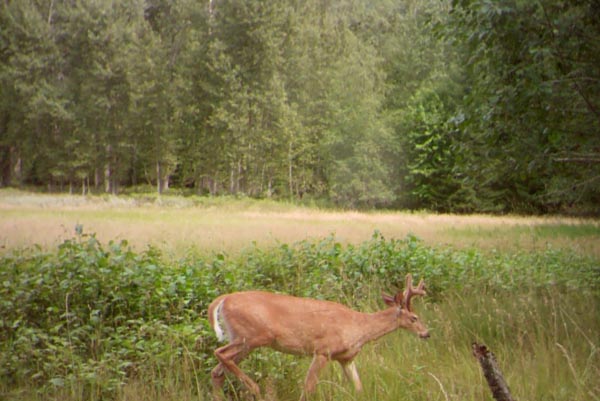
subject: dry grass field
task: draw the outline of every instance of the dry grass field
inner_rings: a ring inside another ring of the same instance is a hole
[[[82,225],[85,232],[95,233],[102,242],[126,239],[136,249],[140,250],[151,244],[171,253],[193,248],[207,252],[218,251],[235,252],[255,243],[260,246],[266,246],[334,235],[337,240],[346,243],[358,243],[368,239],[376,229],[388,238],[401,238],[411,233],[432,245],[449,245],[457,247],[475,247],[483,249],[528,250],[548,247],[573,248],[582,253],[600,256],[600,221],[562,217],[538,217],[471,215],[447,215],[426,213],[331,211],[263,200],[239,199],[164,197],[160,199],[133,197],[93,197],[35,194],[12,190],[2,190],[0,194],[0,248],[5,250],[37,244],[44,248],[49,248],[74,235],[76,225]]]

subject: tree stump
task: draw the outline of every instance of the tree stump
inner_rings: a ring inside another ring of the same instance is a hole
[[[507,384],[498,366],[495,356],[485,345],[474,343],[472,345],[473,354],[480,364],[485,377],[492,392],[493,398],[497,401],[514,401],[511,395]]]

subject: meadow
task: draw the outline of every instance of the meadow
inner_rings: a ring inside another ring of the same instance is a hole
[[[424,213],[366,213],[322,210],[312,207],[245,199],[110,197],[86,198],[0,190],[0,398],[11,400],[210,400],[209,372],[217,362],[211,352],[219,345],[206,320],[206,307],[217,294],[252,288],[333,300],[367,312],[383,308],[379,292],[398,289],[406,272],[425,279],[429,296],[415,300],[415,308],[430,328],[432,336],[427,342],[400,330],[366,346],[356,360],[365,391],[357,395],[334,363],[325,369],[313,400],[492,400],[491,395],[471,350],[471,342],[484,342],[494,353],[516,400],[600,400],[600,228],[597,220],[550,217],[432,215]],[[241,365],[259,384],[268,400],[297,400],[310,358],[293,357],[262,349],[250,355]],[[246,391],[233,379],[225,385],[230,399],[250,399]]]
[[[78,225],[88,232],[93,232],[101,242],[126,240],[136,250],[143,250],[149,245],[159,248],[167,254],[174,255],[187,253],[192,248],[200,252],[222,252],[235,253],[254,244],[265,247],[334,235],[342,243],[356,244],[369,239],[375,230],[390,238],[403,238],[411,234],[434,246],[472,247],[484,250],[542,250],[550,246],[600,257],[600,220],[550,216],[529,217],[513,216],[431,214],[423,212],[364,212],[331,210],[274,201],[224,197],[218,198],[140,195],[127,197],[99,196],[91,197],[37,194],[7,189],[0,191],[0,250],[34,246],[51,249],[73,236]]]

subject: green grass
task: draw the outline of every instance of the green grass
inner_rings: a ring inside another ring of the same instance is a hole
[[[492,400],[491,396],[475,358],[471,354],[471,341],[484,342],[494,351],[515,399],[540,400],[597,400],[600,396],[600,386],[597,382],[600,372],[597,331],[600,323],[597,304],[590,308],[588,299],[577,295],[564,300],[569,306],[557,305],[558,292],[549,291],[545,293],[503,294],[507,299],[501,302],[492,295],[472,294],[466,297],[453,293],[442,303],[419,305],[420,312],[430,324],[434,336],[426,342],[404,332],[393,333],[378,342],[367,345],[356,360],[364,387],[363,394],[356,394],[350,383],[346,382],[337,363],[331,363],[323,372],[314,399],[319,400],[463,400]],[[270,350],[258,350],[242,365],[274,399],[284,401],[297,400],[310,359],[279,355]],[[247,397],[243,388],[232,379],[229,389],[235,399]],[[173,387],[168,395],[154,399],[174,399],[181,396],[179,388]],[[201,383],[200,399],[210,392],[210,387],[205,383]],[[193,381],[188,378],[186,386],[194,385]],[[187,399],[194,399],[193,390]],[[172,375],[166,382],[174,380]]]
[[[101,244],[92,236],[73,237],[51,251],[34,248],[11,252],[0,257],[0,378],[0,396],[10,400],[210,400],[209,372],[216,362],[211,352],[218,346],[207,324],[205,312],[208,304],[217,294],[249,288],[259,288],[339,301],[366,312],[381,309],[380,290],[392,291],[408,271],[426,280],[429,296],[418,300],[414,306],[431,328],[432,338],[425,342],[405,332],[395,332],[365,347],[356,360],[365,390],[357,395],[334,363],[324,371],[313,400],[492,400],[470,346],[473,341],[483,342],[495,353],[516,399],[582,401],[599,399],[600,265],[598,259],[569,250],[551,249],[511,253],[429,246],[413,237],[395,241],[377,234],[357,245],[342,243],[331,237],[268,248],[250,247],[236,255],[189,253],[178,258],[165,257],[156,247],[139,253],[124,243]],[[271,400],[297,400],[310,359],[284,355],[270,350],[257,350],[242,364]],[[238,382],[231,380],[226,389],[233,399],[249,398]]]
[[[600,237],[600,225],[595,224],[580,222],[576,224],[563,223],[563,224],[553,223],[545,223],[533,225],[521,225],[493,227],[461,228],[450,228],[449,231],[458,236],[467,237],[475,237],[486,236],[492,238],[500,238],[506,236],[510,236],[518,238],[532,236],[540,240],[548,239],[565,238],[574,239],[591,237],[595,239]]]
[[[600,311],[597,303],[590,305],[589,298],[576,294],[565,296],[555,290],[523,292],[475,294],[450,293],[439,303],[427,303],[418,307],[425,320],[429,322],[433,336],[426,342],[404,332],[393,333],[378,342],[367,345],[356,360],[364,387],[363,394],[356,394],[351,385],[345,381],[339,367],[334,363],[324,370],[315,400],[492,400],[491,395],[478,364],[471,354],[471,343],[475,341],[484,342],[495,354],[515,399],[532,400],[595,400],[600,399],[600,364],[598,331]],[[268,369],[253,359],[243,365],[247,371],[264,374],[265,369],[276,378],[277,400],[297,400],[309,360],[304,359],[291,368]],[[272,353],[259,351],[268,355]]]
[[[596,237],[600,236],[600,226],[596,224],[561,225],[557,224],[550,224],[537,226],[533,230],[542,238],[556,238],[560,237],[573,238]]]

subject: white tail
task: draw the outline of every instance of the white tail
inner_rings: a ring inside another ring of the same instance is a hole
[[[226,337],[220,323],[221,317],[221,312],[224,301],[222,299],[215,308],[213,308],[211,319],[211,323],[212,325],[218,340],[222,342],[226,340]]]
[[[358,392],[363,388],[353,360],[365,343],[376,339],[399,328],[404,328],[417,334],[422,338],[429,338],[428,330],[410,308],[410,299],[416,295],[425,295],[423,279],[415,289],[410,274],[406,278],[406,290],[393,296],[382,294],[385,302],[390,308],[374,313],[358,312],[338,303],[258,291],[240,292],[220,296],[211,303],[208,310],[209,321],[219,339],[229,338],[229,344],[217,349],[215,354],[219,362],[212,372],[212,380],[216,398],[220,398],[226,370],[232,373],[256,396],[260,397],[259,386],[237,366],[254,348],[269,347],[285,353],[301,355],[312,355],[313,359],[305,380],[302,400],[313,391],[318,381],[318,373],[330,360],[339,361],[347,378],[353,382]]]

